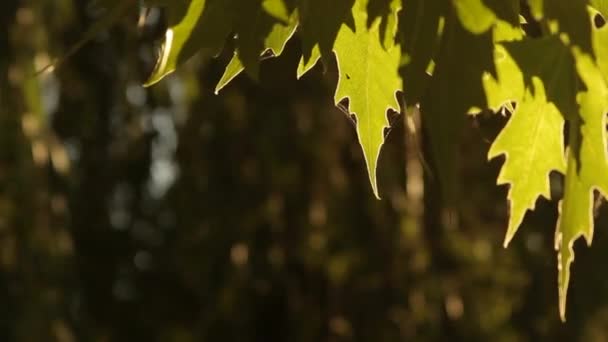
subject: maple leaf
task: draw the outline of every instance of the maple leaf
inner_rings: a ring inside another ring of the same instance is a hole
[[[460,21],[464,28],[475,34],[480,34],[488,30],[494,23],[496,19],[496,16],[492,10],[481,0],[455,0],[453,3]]]
[[[262,6],[265,11],[272,16],[284,22],[285,23],[289,23],[292,15],[293,11],[294,4],[289,1],[286,2],[282,0],[262,0]]]
[[[494,109],[508,101],[516,101],[517,105],[509,121],[493,143],[488,154],[489,160],[503,154],[506,158],[496,183],[510,185],[509,193],[510,217],[504,244],[506,247],[515,234],[527,211],[534,209],[537,198],[541,196],[550,199],[549,173],[553,171],[565,172],[566,166],[563,132],[564,118],[572,115],[572,111],[576,111],[575,98],[566,96],[561,97],[561,101],[553,100],[560,97],[564,89],[571,89],[574,94],[576,83],[574,61],[568,48],[555,35],[541,39],[507,42],[497,45],[496,63],[498,82],[487,76],[484,83],[488,97],[489,106]],[[569,115],[563,112],[568,111]]]
[[[594,190],[599,191],[605,198],[608,194],[608,159],[606,153],[606,114],[608,110],[608,88],[601,74],[590,57],[578,52],[577,61],[577,70],[587,89],[579,92],[577,100],[580,108],[580,119],[570,121],[570,142],[568,150],[568,165],[565,182],[564,197],[559,206],[560,213],[556,230],[555,247],[558,252],[558,277],[560,317],[565,320],[566,301],[570,275],[570,266],[574,259],[573,242],[580,237],[584,237],[588,245],[591,244],[594,226],[593,221],[594,199]]]
[[[277,20],[266,11],[259,0],[220,0],[227,2],[232,1],[233,5],[234,22],[233,24],[236,37],[236,46],[240,59],[246,71],[252,78],[257,79],[259,74],[260,55],[265,49],[266,40],[273,28],[276,27]]]
[[[161,53],[154,71],[145,85],[149,86],[155,84],[167,75],[173,72],[177,66],[198,52],[205,58],[215,57],[222,49],[227,36],[233,33],[237,36],[236,47],[239,53],[239,58],[244,66],[247,73],[253,78],[257,78],[259,71],[259,55],[264,49],[264,41],[278,20],[265,11],[262,1],[256,0],[193,0],[188,2],[176,1],[167,7],[169,23]],[[274,9],[275,4],[265,2],[266,7]]]
[[[396,43],[396,33],[398,18],[394,13],[398,13],[402,6],[402,2],[393,0],[368,0],[367,9],[368,16],[367,21],[368,28],[372,26],[378,18],[381,20],[379,26],[379,38],[382,42],[385,48],[389,48]]]
[[[271,31],[264,41],[264,52],[268,52],[272,53],[272,57],[277,57],[281,55],[287,43],[294,33],[297,27],[297,16],[295,12],[291,16],[287,25],[279,22],[275,23]],[[245,69],[240,59],[239,55],[236,51],[225,70],[215,89],[216,94]]]
[[[600,28],[593,27],[592,36],[592,42],[596,58],[596,62],[601,72],[604,76],[605,81],[608,82],[608,25],[605,25]],[[590,14],[593,16],[600,15],[600,13],[592,10]],[[605,9],[608,10],[608,0],[604,2]]]
[[[362,148],[373,192],[379,198],[377,183],[376,171],[379,154],[384,141],[384,129],[390,126],[387,117],[388,109],[398,111],[400,107],[396,94],[400,90],[402,82],[398,72],[401,56],[401,49],[399,45],[385,47],[379,39],[381,18],[377,18],[368,28],[367,1],[363,0],[357,0],[352,8],[352,15],[354,19],[354,30],[346,24],[341,26],[332,49],[336,56],[339,72],[339,76],[334,99],[336,104],[347,98],[349,102],[349,112],[356,116],[356,128],[360,144]],[[315,48],[309,61],[305,63],[303,58],[298,69],[298,75],[301,76],[313,66],[321,56],[320,50]],[[398,6],[393,6],[393,16],[397,15]],[[393,28],[387,28],[392,32],[396,32],[396,23]]]
[[[488,158],[492,159],[500,155],[505,155],[505,162],[498,177],[497,184],[510,184],[508,196],[510,204],[510,214],[507,232],[504,243],[506,248],[522,221],[527,210],[533,210],[537,199],[540,195],[550,200],[550,191],[549,174],[553,171],[565,171],[564,143],[563,133],[564,119],[553,103],[547,101],[544,86],[539,78],[533,78],[533,89],[528,89],[522,100],[517,105],[508,122],[493,143],[488,153]]]
[[[193,0],[188,2],[176,1],[166,8],[169,24],[157,63],[153,72],[144,85],[150,86],[158,82],[176,69],[178,65],[194,55],[198,51],[202,49],[201,54],[209,58],[218,54],[223,46],[225,39],[232,29],[231,20],[224,20],[221,14],[226,13],[222,0]]]
[[[498,19],[505,21],[513,25],[517,25],[519,21],[520,5],[519,0],[453,0],[454,8],[459,19],[464,28],[475,34],[481,34],[493,27]]]
[[[578,46],[584,53],[592,53],[591,33],[591,24],[588,18],[588,14],[587,10],[588,0],[529,0],[528,2],[533,16],[537,19],[544,19],[550,22],[548,26],[552,34],[563,33],[568,36],[568,42]],[[602,2],[601,0],[595,2]]]
[[[302,52],[304,64],[313,67],[320,55],[324,63],[328,63],[332,53],[336,39],[343,25],[346,25],[354,28],[352,13],[355,0],[297,0],[298,4],[300,33],[302,41]]]

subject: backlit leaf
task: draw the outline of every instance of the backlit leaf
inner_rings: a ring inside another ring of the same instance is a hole
[[[232,21],[220,15],[230,10],[226,7],[231,0],[226,1],[220,0],[193,0],[188,3],[174,2],[167,9],[169,27],[166,32],[162,49],[153,73],[145,84],[147,86],[153,85],[175,70],[177,66],[193,56],[197,51],[202,50],[202,54],[206,57],[211,57],[219,53],[227,36],[232,29]]]
[[[508,196],[510,204],[510,212],[508,228],[504,244],[506,248],[522,221],[527,210],[533,210],[537,199],[540,195],[550,200],[550,193],[549,174],[553,171],[565,171],[564,143],[563,134],[564,119],[553,103],[547,101],[544,86],[539,78],[533,78],[533,88],[527,90],[525,96],[517,105],[508,122],[492,145],[488,153],[488,158],[492,159],[500,155],[505,155],[505,162],[498,177],[497,184],[510,184]]]
[[[606,153],[606,113],[608,113],[608,89],[602,75],[589,57],[577,51],[577,69],[582,80],[586,86],[586,90],[579,93],[577,98],[580,111],[580,119],[575,119],[570,122],[570,127],[568,155],[568,164],[565,183],[564,197],[560,204],[560,214],[556,228],[555,247],[558,252],[558,267],[559,305],[561,318],[565,321],[566,301],[570,278],[570,266],[574,259],[573,243],[580,237],[584,237],[589,246],[592,240],[594,227],[593,221],[594,199],[594,191],[599,191],[605,198],[608,194],[608,159]]]
[[[461,23],[466,29],[473,33],[478,34],[485,32],[494,24],[496,17],[493,11],[489,8],[486,5],[483,0],[454,0],[453,3]]]
[[[267,51],[271,53],[274,58],[282,54],[286,44],[293,35],[297,27],[297,17],[295,14],[291,16],[287,25],[278,22],[274,24],[272,30],[266,38],[264,44],[265,52]],[[241,61],[237,52],[235,52],[224,73],[217,85],[215,90],[216,94],[232,80],[237,76],[245,69]]]
[[[344,23],[354,29],[354,23],[352,15],[352,10],[355,0],[297,0],[300,19],[300,26],[304,64],[309,66],[312,59],[316,62],[316,54],[320,55],[323,60],[327,63],[331,57],[335,41],[342,26]]]
[[[384,141],[384,130],[390,125],[387,119],[388,109],[399,111],[399,103],[395,93],[400,90],[402,82],[398,72],[401,56],[401,49],[399,45],[395,45],[389,48],[385,48],[379,38],[380,21],[379,17],[369,28],[367,24],[367,0],[357,0],[352,9],[352,16],[354,20],[354,28],[344,23],[338,33],[333,49],[336,56],[339,72],[339,78],[334,98],[336,105],[344,99],[349,99],[349,112],[355,115],[357,121],[356,125],[359,141],[362,147],[374,195],[379,196],[377,186],[376,171],[379,154]],[[313,50],[312,59],[307,63],[303,61],[300,65],[298,74],[303,74],[317,60],[321,57],[319,50]]]
[[[535,40],[530,40],[504,43],[504,51],[499,45],[496,65],[498,76],[498,82],[487,79],[485,83],[490,107],[494,109],[508,101],[518,102],[508,123],[492,145],[488,154],[489,159],[505,154],[505,162],[501,170],[497,183],[510,185],[508,197],[510,208],[509,223],[504,243],[506,247],[515,234],[524,217],[527,210],[533,210],[538,197],[550,198],[549,174],[553,171],[565,172],[565,166],[563,128],[565,115],[561,110],[575,111],[575,103],[562,103],[554,100],[563,89],[576,90],[575,72],[572,58],[569,51],[556,36]],[[529,75],[527,79],[522,75]],[[520,91],[525,88],[525,92]]]

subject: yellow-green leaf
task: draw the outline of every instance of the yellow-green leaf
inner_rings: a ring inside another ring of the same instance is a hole
[[[226,7],[230,1],[216,0],[193,0],[187,3],[177,1],[171,4],[167,9],[169,24],[158,61],[152,74],[146,82],[145,86],[153,85],[175,70],[177,66],[202,49],[206,58],[216,55],[222,47],[225,39],[232,29],[231,19],[221,18],[221,14],[226,12]]]
[[[263,9],[269,14],[274,17],[284,22],[288,22],[290,18],[292,11],[283,0],[263,0],[262,5]]]
[[[377,18],[371,26],[367,26],[367,0],[357,0],[352,8],[352,16],[354,20],[354,27],[345,24],[341,26],[332,49],[336,56],[339,72],[339,77],[334,99],[336,104],[347,98],[349,102],[349,112],[355,115],[357,121],[356,125],[359,141],[362,147],[372,188],[375,195],[379,197],[377,185],[376,171],[379,154],[384,141],[384,130],[390,125],[387,119],[388,109],[399,111],[399,103],[396,96],[402,85],[398,70],[400,65],[401,48],[398,44],[386,49],[378,38],[381,20]],[[298,70],[299,77],[311,68],[322,55],[320,49],[314,48],[311,54],[312,58],[307,61],[303,57]],[[396,8],[392,15],[397,15]]]
[[[294,33],[297,27],[297,16],[295,13],[290,17],[287,26],[279,22],[274,24],[272,30],[266,38],[264,44],[265,52],[268,51],[272,54],[272,58],[281,55],[287,43]],[[217,85],[215,91],[216,94],[245,69],[239,57],[238,51],[237,53],[236,51],[225,70],[223,75]]]
[[[576,77],[573,59],[568,48],[555,35],[544,39],[506,42],[497,46],[496,62],[498,81],[488,76],[484,79],[489,107],[495,110],[509,100],[517,103],[511,118],[490,149],[488,155],[490,159],[501,155],[505,155],[505,162],[501,170],[497,183],[510,185],[509,193],[510,217],[504,244],[508,244],[515,234],[527,211],[534,209],[538,197],[550,198],[549,174],[553,171],[564,172],[566,167],[563,132],[564,118],[574,115],[576,110],[575,99],[571,97],[572,104],[564,97],[557,101],[564,89],[569,89],[573,94],[576,90]]]
[[[589,56],[577,51],[577,69],[580,76],[585,85],[586,90],[580,92],[577,98],[580,111],[580,118],[571,120],[570,125],[568,156],[568,164],[565,183],[564,197],[560,204],[560,214],[556,228],[555,247],[558,253],[558,267],[559,305],[561,318],[565,321],[566,302],[570,276],[570,266],[574,259],[573,243],[580,237],[584,237],[588,245],[591,244],[594,227],[593,221],[594,191],[599,191],[605,198],[608,194],[608,164],[606,140],[606,114],[608,110],[608,89],[604,80],[595,64]]]
[[[510,212],[508,228],[504,243],[506,248],[522,221],[527,210],[533,210],[537,199],[540,195],[550,200],[550,191],[549,174],[553,171],[564,172],[566,164],[564,153],[564,142],[563,133],[564,119],[553,103],[547,101],[544,86],[541,80],[533,77],[533,87],[527,90],[523,99],[518,103],[507,124],[493,143],[488,153],[488,158],[492,159],[500,155],[505,155],[505,162],[498,177],[497,184],[510,184],[508,196],[510,204]]]
[[[454,6],[461,22],[464,27],[472,33],[479,34],[488,30],[494,23],[496,17],[493,11],[489,8],[486,5],[483,0],[453,0]]]
[[[367,28],[367,13],[362,1],[358,1],[353,8],[353,14],[355,21],[355,32],[346,26],[342,26],[336,41],[335,50],[339,71],[339,80],[334,98],[337,103],[345,98],[349,98],[349,111],[357,117],[357,130],[359,141],[362,146],[373,191],[378,196],[376,173],[377,163],[381,147],[384,142],[384,129],[388,127],[387,112],[390,108],[399,112],[399,103],[395,94],[401,87],[401,79],[398,72],[401,57],[400,46],[393,46],[386,51],[378,38],[380,21],[376,20],[371,27]]]

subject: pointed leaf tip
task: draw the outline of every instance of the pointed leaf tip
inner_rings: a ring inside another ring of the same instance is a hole
[[[359,142],[362,148],[368,171],[373,192],[376,197],[380,199],[377,184],[377,176],[376,172],[380,151],[385,139],[383,130],[390,126],[387,117],[387,112],[390,108],[399,112],[400,106],[396,93],[402,88],[402,81],[399,72],[401,57],[401,49],[398,44],[386,49],[378,38],[380,33],[380,18],[376,19],[371,26],[367,25],[367,14],[363,0],[358,0],[352,10],[355,26],[354,32],[348,25],[342,25],[333,47],[339,72],[338,82],[334,96],[334,100],[337,105],[345,98],[349,98],[349,112],[356,116],[356,128]]]
[[[556,228],[555,247],[557,251],[560,316],[565,321],[568,288],[571,275],[571,265],[575,259],[573,243],[581,237],[585,238],[587,245],[591,245],[594,229],[594,191],[598,191],[604,198],[608,193],[608,161],[606,141],[606,114],[608,110],[608,88],[600,70],[590,56],[574,48],[577,72],[585,85],[584,90],[579,91],[577,96],[578,108],[578,115],[570,120],[569,135],[568,166],[566,174],[563,200],[560,202],[558,223]]]
[[[379,201],[381,198],[379,194],[377,180],[377,164],[378,156],[380,152],[380,149],[378,149],[378,154],[370,160],[368,159],[368,155],[363,148],[364,157],[366,162],[368,173],[370,184],[374,195]]]

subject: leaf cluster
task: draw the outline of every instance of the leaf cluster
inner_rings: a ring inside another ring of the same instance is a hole
[[[608,27],[604,26],[608,3],[601,0],[332,0],[187,0],[173,1],[149,0],[143,4],[163,8],[169,21],[156,67],[146,84],[151,87],[196,53],[205,58],[215,58],[226,46],[234,46],[234,54],[216,88],[217,93],[242,72],[257,80],[262,59],[280,56],[289,40],[298,35],[301,46],[301,61],[294,74],[301,77],[320,61],[325,65],[336,59],[339,77],[333,101],[338,105],[348,98],[348,113],[355,118],[358,137],[366,162],[372,188],[379,197],[376,176],[378,159],[389,123],[387,113],[392,110],[406,114],[419,109],[430,142],[431,158],[439,177],[447,203],[454,203],[458,193],[458,143],[465,118],[485,110],[510,115],[509,121],[489,149],[488,158],[505,157],[497,183],[510,185],[508,196],[510,212],[505,245],[512,239],[528,210],[533,210],[539,197],[551,198],[550,173],[564,174],[563,195],[559,202],[559,218],[556,225],[555,246],[557,253],[560,313],[564,320],[571,263],[574,259],[573,242],[582,236],[590,245],[593,234],[593,211],[597,197],[608,195],[608,158],[606,154],[606,115],[608,111]],[[118,7],[119,2],[107,1],[108,5]]]

